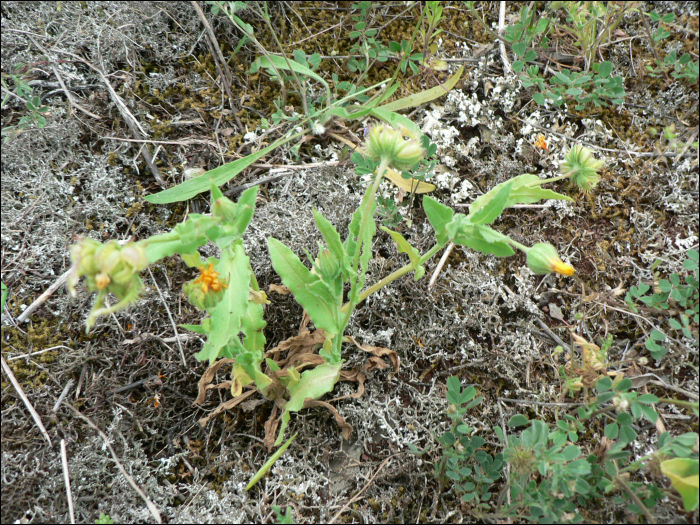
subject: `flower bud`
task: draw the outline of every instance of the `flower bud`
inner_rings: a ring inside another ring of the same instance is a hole
[[[574,268],[563,262],[560,258],[554,246],[548,243],[537,243],[527,251],[527,262],[530,269],[536,274],[545,274],[555,272],[567,276],[573,275],[575,271]]]
[[[71,248],[72,270],[67,283],[71,294],[75,296],[75,286],[81,277],[86,276],[88,291],[99,293],[87,320],[88,331],[98,316],[111,314],[124,308],[136,301],[143,285],[138,274],[148,266],[148,257],[145,249],[141,243],[130,243],[122,248],[116,240],[105,244],[89,239],[83,239]],[[116,304],[107,308],[103,307],[104,301],[108,293],[114,294],[119,300]]]
[[[596,171],[605,163],[601,160],[597,160],[591,157],[592,151],[580,145],[576,145],[565,155],[565,159],[560,168],[564,175],[569,175],[572,181],[584,192],[590,190],[596,186],[600,180],[600,176]]]
[[[225,197],[221,197],[213,203],[212,210],[212,214],[217,217],[223,218],[227,222],[232,222],[235,218],[237,214],[237,204]]]
[[[332,280],[338,276],[340,272],[340,263],[336,257],[326,248],[319,253],[318,260],[318,265],[320,269],[321,275],[326,281]]]
[[[413,139],[405,140],[401,131],[397,131],[383,123],[372,128],[367,136],[366,145],[366,151],[369,157],[375,159],[386,159],[396,170],[406,170],[411,168],[421,160],[427,152],[423,149],[418,140]]]

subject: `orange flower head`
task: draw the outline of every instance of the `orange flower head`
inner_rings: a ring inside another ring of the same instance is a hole
[[[201,274],[194,282],[198,284],[201,283],[202,290],[205,294],[210,289],[215,292],[219,292],[223,288],[228,288],[228,286],[219,280],[219,273],[213,270],[213,264],[210,264],[206,270],[204,266],[199,267]]]
[[[535,146],[546,151],[548,150],[548,146],[544,135],[540,133],[537,137],[535,142]]]

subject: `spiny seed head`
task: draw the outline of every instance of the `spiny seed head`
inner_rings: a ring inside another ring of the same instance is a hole
[[[389,164],[398,170],[406,170],[411,168],[425,157],[426,151],[422,147],[419,141],[413,138],[409,140],[405,140],[402,131],[396,130],[385,124],[381,124],[374,127],[370,130],[366,140],[366,151],[369,157],[378,160],[387,160]]]
[[[569,175],[571,179],[581,190],[585,192],[594,188],[600,180],[600,175],[596,172],[604,165],[604,161],[593,159],[591,150],[580,145],[575,145],[571,149],[565,156],[565,160],[560,167],[562,174]]]

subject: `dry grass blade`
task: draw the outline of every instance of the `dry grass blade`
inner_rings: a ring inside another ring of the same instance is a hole
[[[356,493],[338,512],[328,523],[333,524],[349,506],[357,500],[367,490],[381,470],[385,467],[388,462],[393,458],[405,454],[401,452],[388,457],[385,459],[374,474],[361,490]]]
[[[72,524],[75,524],[75,519],[73,501],[73,497],[70,482],[70,478],[68,466],[67,452],[66,450],[65,439],[62,439],[60,443],[61,449],[61,458],[64,477],[64,481],[66,489],[67,503],[68,501],[70,519]]]
[[[2,368],[8,376],[11,382],[27,407],[38,428],[39,428],[42,434],[46,439],[50,446],[52,446],[51,440],[42,422],[40,417],[29,400],[20,384],[17,380],[12,370],[6,362],[3,356],[2,358]]]
[[[83,415],[74,407],[68,403],[64,403],[64,406],[68,407],[73,413],[77,417],[83,420],[92,428],[97,431],[103,440],[105,445],[109,450],[116,465],[132,487],[144,501],[152,515],[155,519],[157,523],[162,523],[162,519],[159,511],[155,505],[141,489],[134,480],[123,467],[116,453],[110,443],[108,436],[89,418]]]

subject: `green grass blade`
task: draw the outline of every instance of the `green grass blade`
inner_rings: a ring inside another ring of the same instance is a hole
[[[247,486],[245,490],[247,491],[257,484],[267,472],[286,450],[290,445],[295,438],[296,438],[297,434],[295,434],[280,447],[256,473]]]
[[[192,198],[200,193],[210,190],[210,178],[218,186],[223,185],[253,163],[276,148],[283,144],[301,136],[303,133],[280,139],[271,145],[255,153],[230,163],[221,166],[205,173],[206,176],[201,175],[169,189],[144,197],[145,201],[155,204],[163,204],[184,201]]]

